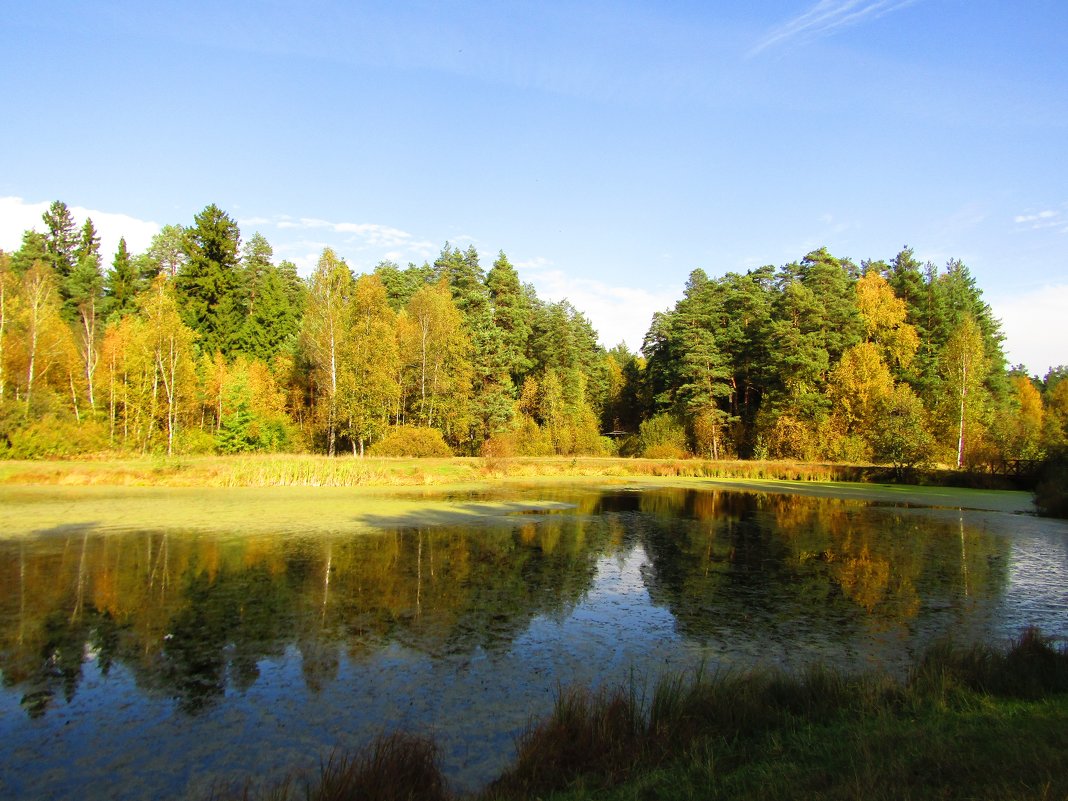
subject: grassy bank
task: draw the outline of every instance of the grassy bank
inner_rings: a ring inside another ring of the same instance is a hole
[[[863,481],[873,469],[848,465],[799,463],[787,461],[711,461],[692,459],[671,460],[579,457],[549,457],[498,459],[468,458],[360,458],[289,454],[236,456],[195,456],[166,459],[152,457],[88,460],[0,462],[0,483],[45,484],[262,487],[269,486],[404,486],[467,482],[493,478],[591,477],[683,477],[765,479],[803,481]]]
[[[1033,512],[1030,493],[837,481],[845,467],[788,463],[673,461],[618,459],[522,459],[495,462],[479,459],[335,459],[313,456],[200,457],[167,462],[139,460],[36,462],[0,462],[0,503],[6,507],[6,525],[0,536],[22,535],[90,520],[97,529],[164,527],[186,530],[226,528],[235,534],[265,531],[352,531],[354,526],[421,523],[471,523],[516,512],[518,497],[474,502],[466,492],[524,487],[522,502],[534,508],[548,508],[536,491],[541,484],[656,487],[673,486],[773,494],[782,493],[869,502],[1004,512]]]
[[[935,648],[901,681],[874,675],[852,676],[817,668],[797,677],[771,672],[668,677],[647,694],[636,683],[599,694],[572,688],[561,692],[550,718],[531,727],[519,741],[515,763],[476,799],[728,799],[1060,799],[1068,797],[1068,653],[1031,631],[1009,650]],[[438,768],[433,742],[416,737],[392,736],[351,757],[330,759],[310,782],[295,779],[259,794],[248,786],[235,795],[242,798],[383,799],[452,798]]]

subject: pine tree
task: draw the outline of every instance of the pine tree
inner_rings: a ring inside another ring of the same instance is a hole
[[[145,259],[138,278],[146,288],[158,275],[163,274],[169,281],[177,277],[187,260],[185,249],[185,228],[177,225],[165,225],[153,238],[145,252]]]

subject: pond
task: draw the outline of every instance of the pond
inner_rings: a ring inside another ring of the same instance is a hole
[[[363,491],[271,493],[302,514],[272,528],[270,505],[234,491],[200,502],[238,508],[182,517],[208,494],[173,490],[45,490],[8,493],[1,498],[11,526],[0,543],[0,798],[206,798],[213,784],[278,778],[291,768],[313,768],[335,748],[358,747],[377,734],[401,729],[432,734],[441,746],[446,773],[456,789],[475,789],[501,772],[529,720],[546,714],[560,685],[614,685],[634,679],[651,684],[662,671],[770,666],[796,669],[816,661],[850,670],[882,669],[899,673],[935,639],[1002,644],[1032,623],[1053,636],[1068,636],[1068,524],[1001,512],[914,508],[856,500],[680,487],[535,486],[432,495],[396,507]]]

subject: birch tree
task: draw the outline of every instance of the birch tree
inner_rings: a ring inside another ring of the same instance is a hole
[[[144,321],[143,351],[151,357],[153,374],[153,387],[157,395],[161,392],[163,423],[166,436],[166,448],[168,456],[173,454],[182,409],[188,398],[192,397],[195,384],[194,355],[193,344],[196,334],[182,322],[174,296],[165,278],[160,275],[141,299],[141,314]]]
[[[346,412],[348,432],[352,439],[353,450],[363,456],[366,442],[379,436],[388,424],[389,411],[394,408],[400,395],[398,379],[400,360],[397,342],[396,315],[389,306],[385,287],[376,275],[364,275],[355,282],[351,307],[350,330],[346,351],[347,366],[342,381],[344,388],[342,404]]]
[[[321,255],[311,279],[301,334],[301,344],[311,369],[316,395],[316,408],[325,427],[328,455],[335,456],[338,425],[338,396],[342,366],[341,357],[348,332],[353,281],[349,267],[331,249],[325,248]]]
[[[966,448],[976,436],[982,404],[982,389],[987,369],[986,365],[982,333],[974,317],[966,314],[951,334],[943,352],[943,378],[947,391],[945,396],[952,405],[952,413],[956,423],[956,465],[959,470],[963,465]]]

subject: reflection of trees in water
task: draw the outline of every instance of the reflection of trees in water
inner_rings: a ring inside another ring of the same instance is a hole
[[[243,691],[256,681],[262,659],[281,655],[290,642],[300,651],[306,684],[315,691],[336,677],[342,650],[359,660],[390,641],[430,655],[506,648],[535,615],[563,616],[587,591],[610,532],[596,521],[560,515],[497,528],[408,528],[346,538],[225,538],[155,533],[95,535],[89,530],[0,545],[0,582],[19,591],[0,596],[0,665],[6,685],[21,687],[29,714],[44,714],[56,693],[73,698],[87,657],[95,659],[104,673],[119,659],[146,691],[175,698],[182,709],[194,713],[218,698],[228,686]]]
[[[564,618],[589,589],[599,557],[640,541],[652,561],[644,576],[654,602],[671,610],[681,632],[700,638],[793,637],[797,628],[830,640],[846,640],[860,631],[901,629],[931,608],[962,619],[970,604],[1001,594],[1006,581],[1007,541],[968,527],[955,517],[871,507],[852,501],[676,489],[547,495],[581,502],[569,513],[520,516],[509,526],[410,526],[348,537],[227,537],[151,533],[98,535],[87,529],[55,531],[34,539],[0,544],[0,648],[4,684],[20,687],[28,714],[43,715],[55,697],[74,697],[88,658],[104,673],[120,661],[145,691],[173,698],[190,713],[212,703],[228,686],[241,691],[256,682],[262,659],[281,655],[291,642],[300,653],[305,684],[315,692],[336,678],[343,658],[367,660],[388,642],[434,657],[506,649],[536,615]]]
[[[925,604],[960,618],[977,599],[998,597],[1006,585],[1008,544],[1004,539],[925,513],[873,508],[862,502],[794,496],[668,490],[642,495],[642,508],[669,522],[647,530],[646,549],[653,563],[647,579],[654,602],[670,607],[682,632],[701,638],[717,638],[776,636],[798,626],[830,641],[851,638],[858,629],[870,631],[902,629],[921,614]]]

